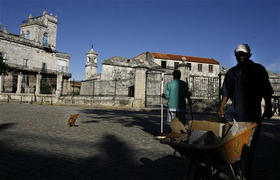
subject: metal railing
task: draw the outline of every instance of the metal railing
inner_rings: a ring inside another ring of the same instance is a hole
[[[192,93],[192,97],[214,99],[218,98],[219,94],[219,78],[217,77],[213,77],[195,76],[190,76],[189,79],[189,88]]]
[[[40,68],[32,66],[29,66],[18,64],[6,62],[6,63],[9,67],[21,70],[36,72],[40,72],[44,73],[53,74],[63,73],[64,76],[71,77],[71,73],[65,72],[49,69]],[[68,67],[67,67],[65,71],[68,71]]]

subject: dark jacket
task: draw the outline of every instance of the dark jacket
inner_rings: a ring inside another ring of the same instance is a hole
[[[261,101],[263,97],[268,97],[273,94],[273,90],[271,86],[267,72],[263,66],[259,64],[255,63],[251,60],[247,60],[242,64],[238,64],[234,67],[229,70],[226,75],[225,78],[222,90],[222,95],[227,97],[231,99],[233,103],[234,111],[234,118],[238,121],[259,122],[261,118]]]

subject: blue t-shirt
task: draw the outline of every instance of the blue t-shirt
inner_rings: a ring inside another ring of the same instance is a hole
[[[164,91],[164,96],[167,100],[168,98],[168,108],[171,109],[182,109],[186,108],[186,103],[185,98],[188,91],[188,87],[186,82],[185,82],[181,80],[175,79],[171,81],[166,85],[165,93]]]

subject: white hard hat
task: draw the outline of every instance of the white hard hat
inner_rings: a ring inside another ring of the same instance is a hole
[[[236,48],[234,52],[234,53],[241,52],[248,53],[249,55],[250,51],[250,48],[248,44],[239,44]]]

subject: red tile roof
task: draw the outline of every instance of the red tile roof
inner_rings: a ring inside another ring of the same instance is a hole
[[[182,57],[185,57],[188,62],[204,63],[213,64],[220,64],[219,62],[214,59],[210,58],[195,57],[189,56],[178,55],[162,53],[150,52],[153,54],[154,58],[162,59],[177,60],[182,60]],[[137,56],[135,57],[137,57],[141,55],[143,54],[141,54]]]
[[[182,60],[182,57],[185,57],[187,61],[192,62],[204,63],[215,64],[220,64],[219,62],[214,59],[206,58],[196,57],[188,56],[178,55],[162,53],[158,53],[152,52],[152,53],[155,59],[156,58],[163,59],[178,60]]]

